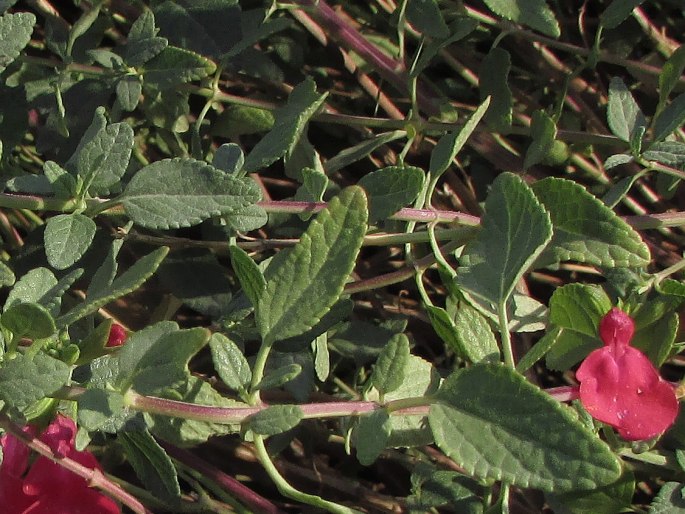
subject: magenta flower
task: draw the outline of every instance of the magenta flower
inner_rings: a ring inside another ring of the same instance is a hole
[[[634,322],[624,311],[613,307],[601,320],[599,328],[600,337],[605,346],[590,353],[576,372],[576,377],[580,383],[580,400],[586,410],[595,418],[614,427],[625,440],[642,440],[654,437],[662,433],[673,424],[677,415],[679,406],[673,386],[663,379],[647,357],[637,349],[628,345],[634,332]]]
[[[23,443],[10,434],[4,434],[0,440],[3,451],[3,460],[0,466],[0,502],[3,514],[120,514],[120,509],[114,501],[96,490],[89,487],[86,480],[45,457],[39,456],[29,468],[29,450]],[[70,458],[91,469],[102,469],[91,452],[75,450],[76,425],[73,420],[59,414],[56,419],[44,430],[39,439],[50,447],[57,456]],[[33,429],[25,426],[24,432],[32,433]]]
[[[126,340],[128,336],[126,329],[118,323],[113,323],[110,329],[107,342],[106,347],[110,348],[117,347],[123,345]]]

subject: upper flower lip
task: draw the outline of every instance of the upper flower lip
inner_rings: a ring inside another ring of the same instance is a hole
[[[673,424],[677,415],[679,406],[673,386],[664,380],[650,361],[643,353],[628,345],[634,333],[634,322],[626,313],[617,308],[612,308],[602,319],[599,326],[599,334],[605,346],[590,353],[577,370],[576,377],[580,383],[580,400],[587,411],[595,418],[616,428],[621,436],[627,440],[640,440],[649,439],[662,433]]]

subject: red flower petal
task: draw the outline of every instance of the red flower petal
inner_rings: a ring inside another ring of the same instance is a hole
[[[591,352],[581,365],[576,373],[576,377],[580,382],[580,400],[587,411],[595,418],[616,428],[621,436],[627,440],[642,440],[654,437],[662,433],[674,422],[678,412],[679,404],[673,387],[661,378],[658,372],[646,356],[638,350],[628,345],[634,330],[633,320],[621,310],[614,308],[600,322],[600,335],[607,346]]]
[[[116,323],[113,323],[110,330],[106,347],[117,347],[123,345],[126,340],[128,335],[126,330],[120,325]]]

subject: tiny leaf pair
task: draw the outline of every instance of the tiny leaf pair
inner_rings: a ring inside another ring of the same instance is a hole
[[[580,400],[587,411],[595,418],[616,428],[621,436],[627,440],[643,440],[652,438],[662,433],[673,424],[677,415],[679,406],[673,387],[661,377],[653,365],[645,355],[629,344],[634,332],[634,322],[626,313],[617,308],[612,308],[602,319],[599,326],[599,334],[605,346],[590,353],[578,369],[576,376],[580,383]]]

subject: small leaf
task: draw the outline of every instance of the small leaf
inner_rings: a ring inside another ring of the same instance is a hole
[[[13,271],[4,262],[0,261],[0,287],[9,287],[15,285],[16,278]]]
[[[379,392],[382,396],[399,388],[403,382],[405,377],[405,372],[410,354],[409,340],[405,334],[396,334],[382,350],[377,360],[370,379],[372,384]]]
[[[605,160],[604,165],[605,169],[611,169],[617,166],[629,163],[634,161],[634,157],[632,155],[624,154],[614,154],[609,157]]]
[[[556,326],[546,333],[519,361],[516,365],[516,371],[523,374],[547,354],[554,345],[562,329]]]
[[[229,248],[229,252],[232,266],[237,276],[243,291],[250,300],[253,306],[257,305],[261,296],[266,288],[266,281],[260,269],[253,259],[243,250],[239,246],[231,245]]]
[[[680,168],[685,167],[685,143],[674,141],[664,141],[662,142],[657,142],[649,146],[649,149],[642,153],[642,157],[648,160],[656,161],[671,167]]]
[[[639,128],[646,128],[646,120],[642,112],[624,83],[619,77],[613,77],[610,83],[607,116],[608,123],[611,130],[615,135],[624,141],[631,142],[634,134]]]
[[[256,307],[256,321],[263,339],[267,344],[301,334],[316,324],[337,301],[352,270],[366,230],[367,213],[365,195],[361,188],[354,186],[344,190],[341,194],[330,201],[327,208],[320,212],[302,235],[298,244],[289,250],[282,251],[273,258],[266,272],[267,286]]]
[[[297,426],[302,419],[304,415],[300,407],[296,405],[273,405],[262,410],[248,417],[243,424],[245,429],[250,430],[256,434],[267,436],[271,436],[285,432]]]
[[[214,135],[229,138],[233,138],[244,135],[265,133],[272,129],[275,123],[274,114],[268,110],[249,106],[231,105],[222,112],[212,124],[210,132]]]
[[[442,49],[464,38],[472,32],[479,26],[478,21],[467,16],[459,15],[448,26],[449,36],[441,39],[434,39],[423,42],[422,49],[418,56],[415,63],[410,70],[410,78],[418,77],[428,66],[431,62]]]
[[[43,171],[45,176],[51,185],[57,198],[69,199],[75,196],[77,187],[76,184],[76,179],[68,171],[63,169],[59,165],[52,161],[46,161],[43,165]]]
[[[166,45],[156,56],[145,62],[143,66],[143,78],[146,85],[154,86],[161,90],[171,89],[188,82],[202,79],[216,72],[216,65],[210,60],[196,53],[186,49]],[[164,44],[159,41],[157,48],[150,47],[155,50]]]
[[[667,99],[679,81],[685,69],[685,45],[681,45],[678,49],[676,49],[663,66],[659,78],[659,107],[656,112],[660,112]]]
[[[661,487],[658,494],[654,499],[650,505],[649,514],[685,514],[685,498],[682,493],[683,484],[675,482],[666,482]]]
[[[127,43],[125,47],[124,59],[129,66],[134,67],[141,66],[154,57],[167,47],[168,43],[165,38],[156,36],[157,32],[153,11],[145,10],[136,20],[129,31]]]
[[[256,202],[260,197],[260,190],[250,178],[236,178],[200,161],[187,158],[176,158],[158,161],[143,168],[136,173],[119,198],[132,221],[147,228],[169,229],[195,225],[210,217],[231,214]]]
[[[426,36],[437,38],[446,38],[450,34],[436,0],[409,0],[406,5],[406,17],[408,22],[419,32]]]
[[[600,16],[600,24],[607,29],[613,29],[617,27],[630,16],[633,10],[644,2],[644,0],[613,0],[611,4],[604,10]]]
[[[386,447],[391,431],[390,417],[388,413],[385,409],[377,409],[371,413],[360,417],[359,421],[354,433],[355,439],[356,456],[361,465],[370,466],[378,457]]]
[[[440,175],[449,167],[456,156],[461,150],[468,139],[471,135],[489,107],[491,98],[487,97],[476,110],[469,117],[460,130],[449,133],[441,137],[431,153],[429,168],[432,175]]]
[[[497,362],[501,356],[497,342],[490,326],[486,318],[475,309],[463,301],[454,315],[454,323],[457,334],[465,353],[467,357],[472,363],[487,362]]]
[[[631,176],[625,177],[612,186],[606,194],[602,197],[602,201],[608,208],[613,209],[628,193],[636,181],[642,177],[642,173],[638,173]]]
[[[554,15],[553,11],[549,8],[544,0],[484,0],[486,5],[494,12],[504,18],[532,28],[542,33],[555,38],[560,37],[560,32],[559,25]]]
[[[2,363],[0,369],[0,399],[8,405],[20,410],[26,409],[36,402],[50,396],[67,383],[71,373],[71,367],[65,363],[43,353],[37,353],[32,359],[22,354],[16,354],[13,359],[5,359]]]
[[[299,376],[302,371],[302,366],[296,363],[292,363],[268,372],[268,373],[255,388],[257,390],[275,389],[289,382]]]
[[[331,174],[370,155],[376,149],[390,142],[406,136],[406,132],[401,130],[383,133],[375,135],[372,137],[343,150],[333,157],[327,160],[324,166],[327,173]]]
[[[130,112],[135,110],[139,102],[142,92],[142,85],[139,77],[132,75],[126,75],[117,82],[116,89],[116,93],[119,104],[124,111]]]
[[[389,166],[366,175],[358,181],[358,185],[365,190],[369,200],[369,223],[375,223],[390,216],[416,199],[422,187],[424,179],[424,173],[420,168],[409,166]]]
[[[45,307],[35,303],[20,303],[13,305],[4,311],[0,319],[2,326],[13,333],[14,337],[26,337],[32,339],[40,339],[52,336],[56,331],[55,323],[52,317]]]
[[[122,446],[128,461],[147,490],[157,498],[173,505],[179,500],[181,493],[176,469],[172,461],[165,451],[154,439],[146,429],[139,431],[121,431],[118,435],[117,440]]]
[[[532,141],[526,152],[524,160],[524,170],[543,161],[552,148],[556,135],[556,126],[551,117],[541,110],[536,110],[533,114],[531,122],[531,133]]]
[[[551,242],[534,265],[538,267],[569,260],[578,261],[610,268],[615,267],[638,267],[648,265],[650,258],[649,250],[637,232],[582,186],[570,180],[549,177],[534,183],[531,187],[550,215],[554,229],[554,235]]]
[[[218,333],[214,333],[210,339],[209,344],[214,365],[217,373],[226,386],[235,391],[241,391],[247,389],[252,378],[252,374],[248,363],[242,352],[234,342],[222,334]]]
[[[44,234],[45,250],[48,261],[53,268],[62,270],[70,267],[81,258],[90,246],[95,235],[96,225],[92,219],[81,214],[61,214],[48,219]]]
[[[79,428],[90,431],[100,430],[113,418],[121,414],[125,407],[125,401],[123,395],[117,392],[100,389],[88,389],[77,398],[78,410],[78,420]]]
[[[318,379],[322,382],[326,381],[330,373],[331,364],[330,363],[330,356],[327,341],[327,333],[323,333],[315,338],[312,342],[312,349],[314,356],[314,368]]]
[[[220,146],[215,153],[211,164],[216,168],[230,174],[239,173],[242,169],[244,162],[244,155],[242,150],[236,143],[227,143]]]
[[[550,240],[552,236],[552,226],[548,214],[527,185],[518,177],[509,173],[503,173],[494,182],[485,204],[485,213],[481,220],[481,229],[474,241],[467,246],[463,255],[456,283],[487,312],[496,313],[500,304],[507,301],[518,281],[528,269]]]
[[[508,77],[511,66],[511,55],[506,51],[496,46],[484,58],[480,66],[479,81],[480,98],[483,103],[490,96],[490,105],[484,116],[486,122],[494,131],[506,132],[510,129],[512,122],[513,95],[508,85]]]
[[[612,307],[612,301],[600,286],[581,284],[569,284],[556,289],[549,302],[550,310],[550,321],[557,326],[575,331],[591,337],[598,337],[598,328],[600,320]]]
[[[60,317],[56,321],[58,327],[62,328],[96,311],[108,303],[122,296],[132,292],[150,278],[169,251],[168,247],[162,247],[141,258],[118,278],[114,280],[108,288],[98,291],[94,294],[87,297],[85,302],[75,307]]]
[[[255,172],[267,167],[291,151],[300,138],[310,118],[319,110],[327,95],[316,93],[315,83],[312,79],[308,79],[293,88],[286,104],[274,113],[275,122],[273,127],[255,146],[245,159],[244,169],[248,172]]]
[[[21,52],[30,40],[36,20],[35,15],[27,12],[22,12],[18,13],[6,13],[0,16],[0,74],[19,56]]]
[[[537,488],[547,491],[562,492],[581,489],[592,489],[615,482],[619,477],[621,469],[619,461],[608,446],[580,423],[572,410],[553,399],[513,370],[500,365],[477,365],[454,373],[444,382],[438,394],[439,401],[430,407],[429,422],[438,446],[469,474],[488,479],[501,480],[516,486]]]
[[[653,141],[658,142],[663,140],[682,125],[685,121],[685,92],[674,99],[670,104],[666,106],[656,118],[654,124]]]
[[[601,341],[595,336],[590,336],[568,329],[560,329],[552,346],[545,356],[545,361],[548,368],[560,371],[566,371],[589,355],[591,351],[602,347]]]

